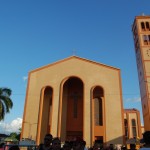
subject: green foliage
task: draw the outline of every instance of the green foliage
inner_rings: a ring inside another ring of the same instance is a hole
[[[20,140],[21,128],[19,129],[19,133],[13,132],[9,134],[11,135],[8,135],[12,138],[17,138],[15,139]]]
[[[3,120],[4,120],[5,116],[5,114],[10,112],[10,110],[13,106],[13,103],[10,97],[12,92],[11,89],[7,88],[0,88],[0,121]]]
[[[16,138],[17,134],[18,133],[13,132],[11,134],[10,132],[10,137],[15,138]]]

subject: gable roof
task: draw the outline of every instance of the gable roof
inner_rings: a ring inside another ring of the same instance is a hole
[[[87,59],[83,58],[73,55],[74,56],[71,56],[69,57],[58,61],[47,65],[41,67],[33,70],[29,72],[31,73],[44,69],[57,64],[60,63],[65,62],[63,61],[67,61],[73,59],[77,59],[83,61],[84,61],[95,64],[95,65],[99,65],[104,66],[111,69],[120,70],[119,68],[114,67],[110,66],[100,63]]]

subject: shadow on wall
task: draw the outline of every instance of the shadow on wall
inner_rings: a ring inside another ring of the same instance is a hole
[[[115,138],[106,142],[107,143],[102,143],[104,142],[100,139],[95,140],[95,142],[103,144],[109,146],[107,145],[114,144],[112,145],[118,144],[125,145],[126,143],[125,139],[124,141],[124,136],[120,136],[120,137]]]

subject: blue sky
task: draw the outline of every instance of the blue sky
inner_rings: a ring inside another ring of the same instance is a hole
[[[79,0],[15,0],[1,0],[0,3],[0,76],[0,87],[7,87],[12,89],[12,98],[14,105],[13,109],[6,116],[4,121],[0,122],[0,129],[4,131],[3,127],[9,126],[14,121],[22,119],[24,106],[27,80],[28,72],[32,70],[65,58],[71,56],[75,51],[75,55],[121,69],[122,84],[122,88],[124,104],[124,108],[136,108],[141,111],[140,95],[139,88],[137,71],[132,33],[132,24],[135,17],[143,13],[146,15],[150,15],[150,0]]]

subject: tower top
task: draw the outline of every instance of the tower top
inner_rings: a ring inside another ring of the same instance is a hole
[[[134,17],[136,18],[134,19],[141,19],[146,18],[150,18],[150,15],[145,15],[143,12],[142,15]]]

